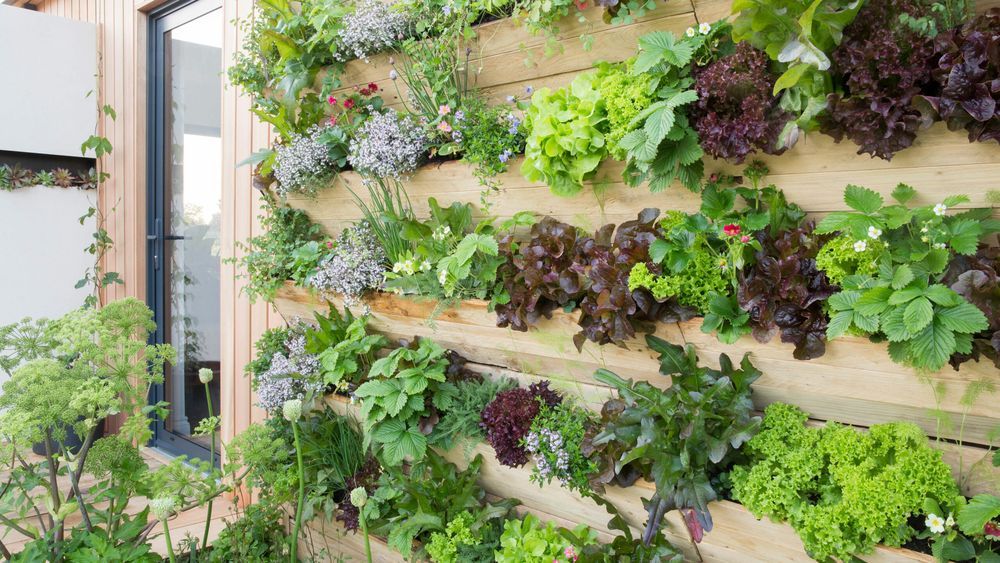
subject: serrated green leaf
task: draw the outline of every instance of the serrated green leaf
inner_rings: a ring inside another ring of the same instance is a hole
[[[832,212],[821,220],[815,229],[818,234],[828,234],[843,230],[850,224],[850,214],[845,212]]]
[[[888,304],[894,306],[903,305],[924,294],[925,289],[915,285],[893,292],[887,299]]]
[[[908,264],[902,264],[896,268],[893,274],[891,285],[892,289],[902,289],[914,279],[914,273]]]
[[[847,290],[836,293],[828,299],[829,306],[835,311],[843,311],[853,309],[857,301],[860,297],[860,292],[851,290]]]
[[[903,318],[903,322],[910,333],[916,333],[921,330],[931,322],[934,317],[934,311],[931,302],[925,297],[921,296],[916,298],[909,302],[904,311]]]
[[[865,332],[872,334],[878,331],[880,326],[880,318],[877,316],[869,316],[863,315],[854,311],[853,322],[856,327]]]
[[[891,288],[885,287],[875,287],[864,292],[857,301],[854,306],[855,310],[864,315],[869,316],[881,315],[889,306],[888,300],[893,294]]]
[[[904,204],[911,200],[916,194],[916,190],[910,186],[902,183],[899,183],[890,195],[899,203]]]
[[[923,295],[936,304],[946,307],[954,307],[966,301],[955,291],[941,284],[933,284],[924,291]]]
[[[888,314],[882,316],[880,323],[882,332],[885,333],[887,339],[891,342],[899,342],[907,340],[912,336],[913,332],[907,329],[904,319],[905,308],[898,307],[889,311]]]
[[[936,318],[942,325],[953,331],[961,333],[973,334],[987,329],[989,326],[988,320],[981,310],[969,303],[966,302],[954,307],[942,308],[937,311]]]
[[[849,310],[841,310],[831,315],[827,328],[827,339],[832,340],[846,333],[853,323],[854,312]]]
[[[915,367],[929,371],[937,371],[944,366],[955,349],[955,338],[952,331],[936,321],[927,325],[924,329],[914,336],[910,343],[911,361]]]
[[[961,509],[956,517],[956,522],[963,533],[971,535],[979,535],[983,533],[983,529],[986,523],[1000,515],[1000,498],[989,494],[979,494],[974,497]]]
[[[948,228],[950,236],[949,241],[950,246],[959,254],[966,255],[971,255],[975,253],[981,237],[983,233],[983,229],[978,222],[967,219],[961,219],[952,222]]]
[[[857,185],[848,185],[845,190],[844,199],[845,203],[851,208],[863,213],[874,213],[883,207],[884,201],[881,195],[874,191]]]

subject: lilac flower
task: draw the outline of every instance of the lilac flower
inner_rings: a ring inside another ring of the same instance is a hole
[[[329,148],[320,140],[325,128],[319,125],[314,125],[303,135],[294,135],[284,143],[276,146],[274,174],[278,182],[277,193],[282,196],[291,193],[311,193],[332,173],[334,166],[329,157]]]
[[[455,116],[454,116],[457,121],[463,121],[465,118],[465,112],[462,110],[458,110],[455,112]]]
[[[501,153],[498,157],[501,163],[507,163],[510,158],[511,158],[512,154],[512,152],[508,149]]]
[[[301,400],[322,392],[326,386],[319,378],[320,363],[318,357],[306,352],[304,331],[307,326],[303,323],[297,323],[285,343],[287,354],[277,353],[273,356],[268,370],[256,376],[253,383],[256,391],[259,405],[266,410],[273,413],[281,409],[285,401],[296,399]]]
[[[359,128],[350,143],[348,160],[354,168],[360,172],[384,178],[399,178],[414,171],[422,161],[426,154],[429,141],[425,130],[411,118],[390,110],[380,114],[374,114]]]
[[[346,61],[348,57],[366,60],[368,56],[385,50],[395,45],[397,40],[404,38],[409,29],[409,14],[394,4],[388,4],[375,0],[364,0],[357,5],[354,13],[344,16],[342,21],[343,27],[339,32],[340,48],[338,58]]]
[[[384,251],[367,223],[362,222],[348,229],[338,238],[332,254],[320,264],[317,272],[310,280],[310,285],[321,291],[328,291],[341,294],[349,306],[356,303],[366,290],[381,288],[384,279],[385,265],[387,261]]]
[[[527,85],[525,89],[526,94],[529,95],[533,94],[534,90],[532,86],[531,85]]]

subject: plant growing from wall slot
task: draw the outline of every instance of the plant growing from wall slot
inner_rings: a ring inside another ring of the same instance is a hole
[[[80,289],[90,284],[94,292],[86,297],[85,304],[94,307],[103,305],[104,289],[114,284],[124,284],[123,280],[118,272],[105,270],[104,259],[115,243],[106,229],[106,215],[101,209],[99,201],[90,206],[85,214],[78,219],[82,226],[91,217],[95,218],[96,230],[93,234],[93,242],[85,248],[86,252],[94,257],[94,265],[85,271],[84,276],[76,283],[75,288]],[[89,150],[93,150],[96,160],[96,169],[93,175],[97,190],[111,175],[103,170],[103,158],[112,152],[113,146],[107,138],[95,134],[90,136],[81,146],[81,151],[85,156]],[[106,116],[112,120],[116,120],[116,112],[109,104],[98,108],[99,116]],[[112,207],[111,214],[116,208]],[[95,131],[99,125],[95,125]]]

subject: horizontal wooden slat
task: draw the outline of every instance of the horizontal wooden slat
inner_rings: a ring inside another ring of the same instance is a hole
[[[714,336],[701,333],[698,319],[678,325],[659,324],[657,335],[673,343],[694,343],[704,363],[717,366],[718,353],[725,352],[736,360],[746,351],[764,375],[754,384],[754,403],[760,408],[777,401],[798,405],[816,418],[866,427],[878,423],[901,420],[913,421],[932,436],[964,440],[971,444],[990,444],[989,434],[1000,422],[987,396],[967,408],[959,402],[968,383],[996,372],[989,364],[968,362],[957,373],[949,368],[924,377],[888,361],[885,344],[874,344],[862,338],[846,337],[828,343],[826,356],[805,362],[792,359],[791,347],[776,341],[763,345],[746,336],[733,346],[721,345]],[[477,362],[550,377],[593,384],[592,373],[598,368],[604,367],[628,378],[647,380],[656,385],[666,385],[670,380],[658,374],[655,356],[640,339],[628,343],[628,349],[614,346],[598,346],[587,341],[581,354],[572,345],[572,335],[577,332],[576,314],[558,312],[526,333],[496,328],[494,316],[483,301],[466,301],[427,322],[436,304],[381,293],[371,296],[372,328],[398,339],[425,335]],[[284,317],[312,318],[312,311],[326,311],[326,306],[311,292],[288,285],[280,291],[275,303]],[[957,423],[940,427],[931,409],[935,406]],[[944,393],[936,401],[932,385]],[[964,430],[957,424],[965,416]]]

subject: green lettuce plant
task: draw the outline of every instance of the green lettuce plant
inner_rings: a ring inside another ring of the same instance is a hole
[[[522,174],[531,181],[544,181],[556,195],[571,196],[582,191],[584,181],[593,177],[600,163],[608,152],[604,131],[607,117],[604,102],[597,88],[597,73],[586,73],[577,76],[569,86],[555,91],[542,87],[534,92],[523,122],[527,133],[524,162],[521,169]]]
[[[506,520],[500,542],[500,548],[496,553],[495,560],[499,563],[549,563],[563,558],[572,560],[576,558],[575,553],[583,547],[597,543],[597,533],[585,524],[581,524],[571,530],[558,528],[552,521],[544,522],[530,512],[522,518]]]
[[[736,369],[726,354],[720,355],[718,370],[700,366],[692,344],[683,348],[650,335],[646,337],[647,345],[660,355],[660,373],[671,378],[670,386],[664,390],[644,381],[627,381],[607,370],[598,370],[594,379],[617,390],[618,398],[609,400],[602,409],[602,429],[585,444],[584,453],[596,456],[601,469],[591,478],[595,491],[606,485],[632,486],[640,477],[655,482],[655,492],[647,503],[648,518],[642,540],[645,545],[650,545],[658,534],[664,514],[669,510],[680,509],[695,541],[700,541],[704,533],[713,529],[708,503],[718,498],[714,478],[733,462],[735,452],[756,433],[761,419],[752,415],[751,384],[762,374],[750,363],[748,353]]]
[[[749,463],[734,467],[730,474],[734,497],[759,518],[765,516],[791,524],[802,540],[808,553],[817,560],[837,559],[846,561],[872,551],[877,543],[901,547],[917,533],[909,522],[910,517],[923,514],[925,500],[949,501],[959,494],[949,466],[942,461],[941,453],[932,449],[922,431],[911,423],[874,424],[867,433],[831,422],[821,428],[806,426],[808,415],[794,406],[777,403],[767,407],[761,431],[745,445]]]
[[[973,335],[987,328],[989,324],[984,314],[955,291],[940,282],[953,255],[974,255],[982,237],[1000,229],[996,221],[989,219],[990,210],[972,210],[954,215],[947,215],[948,208],[969,201],[965,196],[950,196],[938,204],[909,208],[906,204],[916,193],[911,187],[900,184],[892,194],[897,203],[887,206],[879,193],[857,186],[847,186],[844,202],[854,211],[831,213],[817,226],[817,233],[839,232],[854,239],[853,247],[858,253],[866,251],[870,240],[884,243],[877,260],[877,273],[865,274],[866,268],[842,279],[842,291],[829,299],[831,317],[826,336],[831,339],[851,331],[883,337],[889,341],[889,353],[894,361],[925,371],[936,371],[943,367],[953,353],[967,354],[971,352]]]

